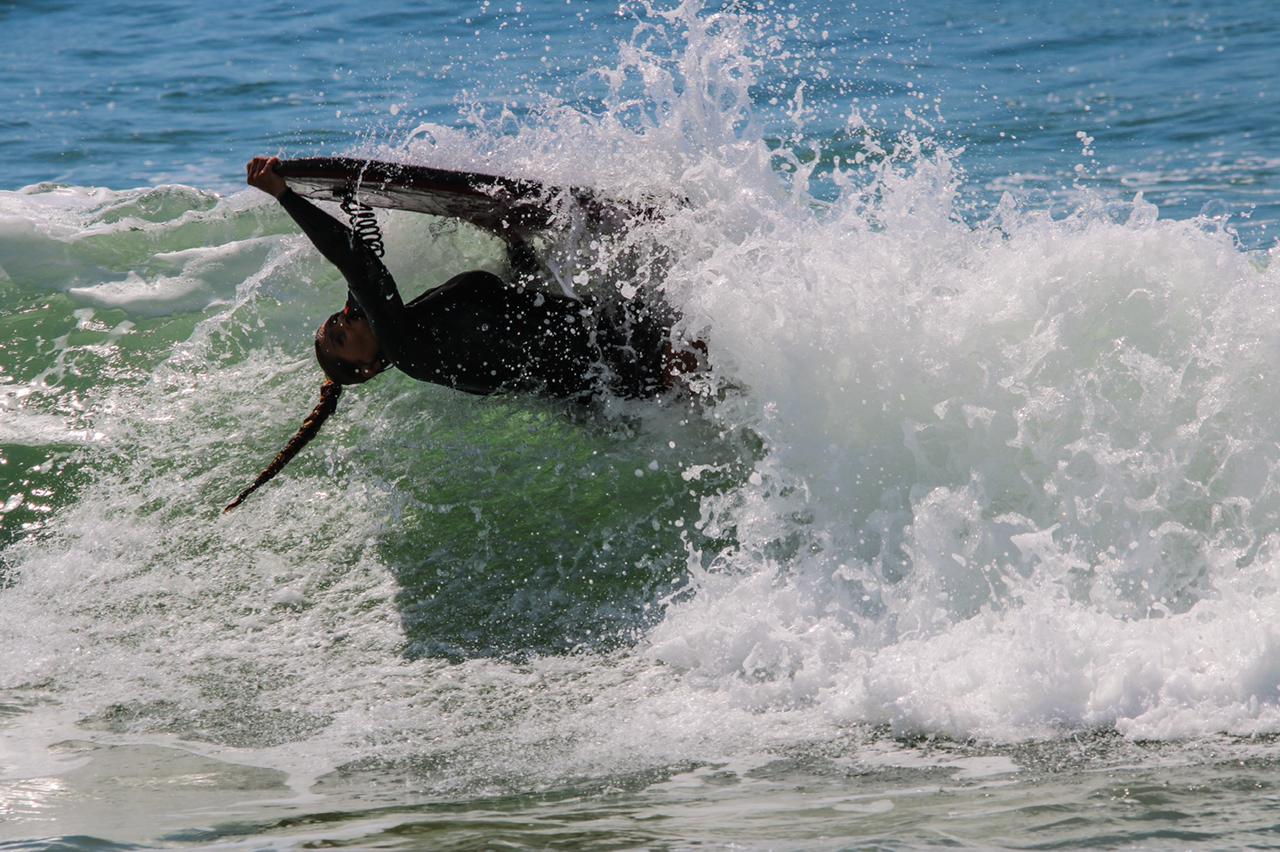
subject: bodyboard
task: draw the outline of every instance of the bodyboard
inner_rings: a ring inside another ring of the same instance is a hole
[[[657,215],[652,208],[625,201],[604,198],[589,188],[548,184],[535,180],[347,157],[285,159],[276,170],[297,194],[313,199],[339,202],[348,197],[366,205],[461,219],[490,230],[538,231],[570,223],[576,218],[593,229],[617,227],[636,217],[650,218]]]

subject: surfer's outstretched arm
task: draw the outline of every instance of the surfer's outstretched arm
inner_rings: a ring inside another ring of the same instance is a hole
[[[351,296],[364,312],[384,348],[390,353],[395,351],[402,336],[400,321],[403,315],[403,303],[393,278],[376,254],[347,226],[291,190],[274,169],[280,159],[258,157],[247,163],[248,183],[274,196],[325,258],[338,268],[347,282]]]
[[[250,161],[247,167],[248,183],[274,196],[294,220],[324,257],[338,268],[346,278],[367,275],[369,265],[383,266],[378,258],[351,229],[310,202],[293,192],[276,172],[274,167],[280,163],[278,158],[259,158]]]

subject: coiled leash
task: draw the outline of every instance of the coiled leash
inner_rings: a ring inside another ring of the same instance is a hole
[[[348,189],[340,202],[340,207],[348,217],[352,229],[356,234],[377,257],[384,257],[385,249],[382,233],[372,207],[356,200],[352,189]]]

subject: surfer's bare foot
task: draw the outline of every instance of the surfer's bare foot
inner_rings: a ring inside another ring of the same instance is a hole
[[[278,157],[255,157],[247,163],[247,183],[277,198],[282,194],[287,187],[285,182],[274,169],[281,163]]]

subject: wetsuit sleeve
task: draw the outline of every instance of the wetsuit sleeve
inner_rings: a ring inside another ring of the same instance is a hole
[[[351,297],[361,309],[370,323],[384,355],[394,363],[398,361],[404,347],[404,305],[393,278],[376,254],[349,228],[291,190],[287,188],[278,200],[321,254],[339,270],[347,282]]]

